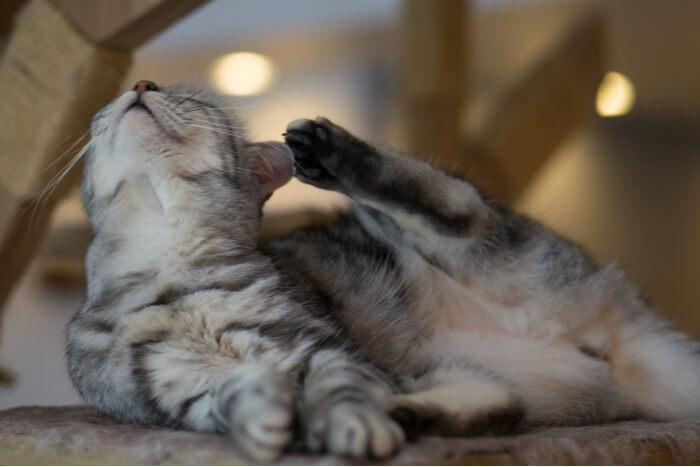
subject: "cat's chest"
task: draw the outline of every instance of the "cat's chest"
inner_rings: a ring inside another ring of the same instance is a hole
[[[161,270],[166,270],[170,268],[180,268],[183,262],[190,258],[195,258],[217,241],[194,221],[184,216],[178,218],[166,220],[159,218],[130,220],[128,224],[122,229],[123,247],[120,253],[124,259],[136,264],[143,263],[149,263]]]

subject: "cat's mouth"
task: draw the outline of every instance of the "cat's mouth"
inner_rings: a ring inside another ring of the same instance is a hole
[[[134,92],[131,92],[126,95],[124,100],[122,100],[120,107],[117,111],[117,117],[118,121],[124,118],[128,114],[134,112],[141,112],[146,114],[155,120],[156,120],[152,107],[146,101],[143,96]]]
[[[151,110],[140,100],[138,100],[138,101],[132,104],[127,108],[125,113],[131,111],[144,111],[153,117],[155,117],[154,116]]]

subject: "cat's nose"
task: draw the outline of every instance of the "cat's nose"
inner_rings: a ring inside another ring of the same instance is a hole
[[[159,89],[157,85],[153,82],[148,80],[139,80],[135,85],[133,89],[134,90],[141,94],[147,91],[158,91]]]

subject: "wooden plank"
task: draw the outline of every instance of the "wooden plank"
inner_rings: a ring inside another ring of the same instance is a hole
[[[467,27],[469,3],[463,0],[407,0],[404,4],[400,35],[401,39],[400,50],[401,115],[402,137],[407,149],[416,156],[428,158],[438,155],[442,158],[452,158],[462,153],[462,140],[459,127],[467,86],[467,60],[465,54],[467,47]]]
[[[129,51],[137,47],[179,19],[206,2],[205,0],[53,0],[55,4],[74,25],[80,31],[93,43],[121,51]]]

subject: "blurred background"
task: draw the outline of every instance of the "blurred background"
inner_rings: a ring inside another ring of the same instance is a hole
[[[201,6],[138,49],[122,90],[143,78],[163,85],[181,83],[212,85],[234,96],[252,139],[279,139],[288,121],[324,115],[368,140],[387,143],[476,180],[485,192],[583,245],[600,263],[617,262],[641,288],[647,300],[678,327],[700,339],[700,7],[697,0],[494,0],[413,2],[409,0],[355,0],[348,2],[317,0],[213,0]],[[0,365],[15,374],[15,384],[0,387],[0,409],[17,405],[78,403],[68,380],[63,355],[63,327],[82,302],[82,255],[91,235],[75,191],[58,205],[41,249],[5,305],[0,338]],[[269,236],[299,221],[347,203],[343,197],[292,182],[278,191],[266,206]]]

